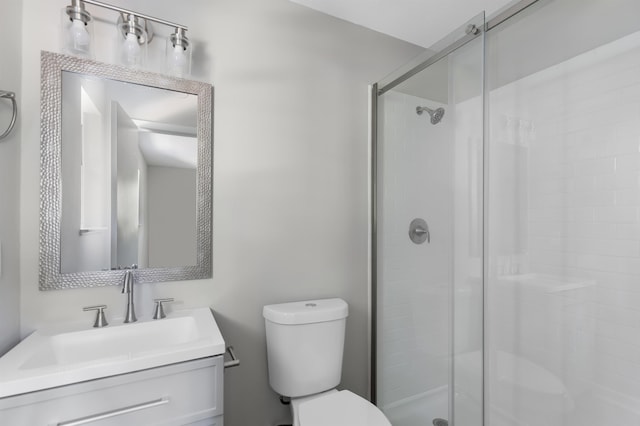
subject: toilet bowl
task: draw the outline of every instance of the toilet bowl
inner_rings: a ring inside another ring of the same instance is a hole
[[[377,407],[365,399],[347,390],[339,391],[335,389],[341,377],[346,319],[348,315],[348,304],[342,299],[321,299],[264,306],[263,311],[266,331],[269,380],[272,389],[281,395],[290,398],[293,418],[293,426],[391,426],[391,424]]]
[[[375,406],[365,399],[347,390],[337,391],[335,390],[318,397],[313,397],[292,407],[295,416],[297,407],[297,424],[294,419],[294,426],[391,426],[391,424],[380,410]]]

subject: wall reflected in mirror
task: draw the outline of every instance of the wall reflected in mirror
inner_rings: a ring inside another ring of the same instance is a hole
[[[197,198],[196,189],[198,96],[196,95],[62,71],[61,173],[62,190],[61,233],[61,274],[112,270],[137,265],[141,268],[165,268],[197,264]]]

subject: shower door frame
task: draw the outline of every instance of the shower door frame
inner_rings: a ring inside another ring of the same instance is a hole
[[[370,316],[370,400],[377,405],[377,338],[378,326],[377,322],[378,260],[377,246],[378,242],[377,228],[378,222],[378,97],[434,64],[479,37],[533,5],[544,0],[520,0],[510,4],[485,21],[483,28],[468,28],[467,34],[438,51],[396,78],[380,87],[378,83],[372,84],[370,94],[370,205],[370,304],[369,308]],[[482,84],[483,102],[483,156],[482,160],[483,172],[483,193],[482,208],[483,216],[482,235],[483,257],[482,266],[483,271],[482,296],[482,384],[483,388],[482,397],[483,424],[487,425],[485,408],[487,391],[487,382],[484,377],[487,370],[487,360],[485,356],[486,334],[485,322],[487,306],[486,288],[488,268],[487,247],[487,242],[486,238],[488,225],[487,202],[487,168],[488,114],[486,88],[486,59],[483,65],[483,80]],[[482,54],[486,58],[486,50]],[[451,375],[455,374],[452,369]]]

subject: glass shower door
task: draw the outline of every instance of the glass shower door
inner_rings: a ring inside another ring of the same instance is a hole
[[[561,426],[640,425],[640,20],[640,3],[636,0],[595,1],[558,0],[540,3],[487,33],[487,103],[489,107],[487,249],[486,382],[487,424],[494,426],[534,425]]]
[[[376,226],[374,251],[375,359],[375,400],[394,426],[459,425],[469,426],[482,425],[483,219],[483,81],[484,37],[480,31],[484,26],[484,15],[475,18],[435,46],[436,54],[415,62],[415,67],[396,74],[378,84],[375,157],[376,171]]]

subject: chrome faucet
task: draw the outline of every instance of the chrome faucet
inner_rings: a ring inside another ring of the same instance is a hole
[[[135,314],[134,301],[134,270],[137,269],[137,265],[133,264],[130,269],[126,269],[123,282],[122,293],[127,295],[127,305],[125,318],[124,323],[132,323],[138,321]]]

